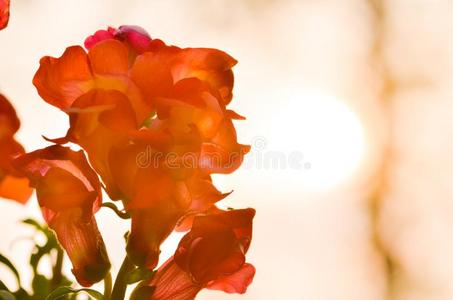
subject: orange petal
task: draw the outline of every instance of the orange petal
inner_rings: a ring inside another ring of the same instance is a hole
[[[230,275],[224,276],[208,283],[206,288],[213,290],[219,290],[223,291],[227,293],[235,293],[244,294],[249,286],[252,282],[256,271],[253,265],[246,263],[240,270]]]
[[[75,152],[58,144],[50,147],[32,152],[21,156],[14,160],[14,165],[30,179],[32,185],[36,187],[38,201],[41,207],[44,218],[49,225],[56,233],[58,240],[67,253],[73,265],[73,272],[81,285],[88,286],[103,279],[109,270],[110,266],[104,243],[98,229],[93,214],[99,209],[102,199],[100,184],[98,177],[89,165],[82,151]]]
[[[112,39],[108,39],[98,43],[91,48],[88,53],[89,60],[92,68],[93,73],[98,74],[104,75],[108,74],[112,75],[119,74],[126,74],[128,71],[128,51],[126,47],[119,41]]]
[[[134,210],[130,211],[132,218],[131,231],[128,239],[126,248],[128,255],[135,264],[141,266],[145,266],[149,269],[153,269],[157,266],[160,253],[160,246],[165,239],[170,235],[182,214],[182,210],[170,201],[162,201],[151,208],[147,209]]]
[[[253,209],[241,209],[241,210],[219,211],[215,212],[211,215],[199,216],[195,218],[191,231],[182,238],[174,257],[176,263],[183,269],[190,274],[194,281],[204,285],[223,276],[230,275],[240,270],[245,261],[245,254],[249,247],[252,235],[252,222],[255,212]]]
[[[104,279],[111,267],[103,239],[98,229],[96,221],[93,215],[82,215],[80,210],[75,209],[66,211],[56,216],[49,225],[56,232],[59,242],[66,251],[70,259],[73,266],[72,271],[79,283],[84,287],[88,287]]]
[[[92,213],[98,210],[102,201],[99,178],[89,165],[82,151],[76,152],[59,145],[55,145],[46,148],[22,155],[13,161],[13,165],[21,172],[29,178],[31,185],[37,188],[37,192],[38,200],[41,206],[57,212],[75,208],[80,208]],[[45,220],[49,222],[52,220]]]
[[[143,128],[140,130],[131,132],[130,137],[132,141],[138,144],[144,145],[148,145],[153,148],[159,150],[168,149],[173,140],[171,136],[168,132],[155,130],[152,128]]]
[[[179,221],[176,230],[179,231],[188,231],[192,226],[194,218],[201,214],[205,214],[208,210],[209,211],[213,208],[215,203],[223,199],[228,196],[232,192],[226,193],[222,193],[215,188],[210,177],[204,178],[199,175],[195,175],[184,183],[187,187],[187,197],[190,198],[185,201],[191,204],[187,214]]]
[[[119,91],[111,90],[92,90],[75,101],[73,105],[69,110],[71,127],[68,133],[69,138],[86,150],[94,169],[99,173],[105,184],[109,196],[113,199],[117,199],[122,196],[118,192],[118,188],[112,177],[108,161],[111,149],[115,146],[127,142],[127,133],[136,129],[136,122],[135,115],[126,96]]]
[[[224,104],[228,104],[232,98],[232,92],[234,81],[234,77],[231,68],[238,62],[226,53],[217,49],[201,48],[186,48],[179,53],[172,67],[172,72],[175,82],[185,78],[195,77],[209,84],[214,89],[218,91],[222,98]]]
[[[238,169],[242,163],[244,155],[250,150],[250,146],[238,145],[234,150],[230,150],[219,145],[212,143],[203,143],[201,148],[200,161],[200,167],[208,174],[214,173],[225,174],[231,173]]]
[[[168,97],[161,97],[155,98],[155,103],[158,115],[160,119],[166,120],[173,134],[177,134],[177,132],[187,133],[189,126],[195,125],[201,135],[205,138],[210,138],[215,135],[221,122],[224,118],[222,108],[215,97],[209,93],[209,89],[204,83],[199,80],[194,78],[184,79],[175,84]]]
[[[53,167],[48,170],[42,179],[37,182],[35,187],[37,191],[37,195],[39,199],[40,205],[54,211],[63,211],[72,208],[90,206],[95,200],[98,195],[95,191],[89,191],[82,181],[71,173],[63,169],[57,167]]]
[[[136,209],[149,208],[163,201],[172,199],[174,192],[174,182],[167,172],[162,168],[164,157],[164,153],[156,151],[151,147],[145,144],[135,144],[113,150],[110,157],[110,164],[115,181],[121,186],[125,197],[127,209]]]
[[[7,136],[12,135],[17,132],[20,126],[20,122],[17,116],[14,108],[8,100],[0,93],[0,138]]]
[[[0,197],[3,198],[14,200],[22,204],[26,203],[30,197],[33,191],[29,186],[29,182],[28,178],[11,176],[5,176],[0,182]]]
[[[134,112],[127,97],[121,92],[114,90],[100,90],[92,90],[79,98],[74,102],[70,109],[65,110],[71,115],[71,127],[78,127],[80,126],[85,128],[84,133],[80,136],[87,135],[98,126],[102,125],[112,130],[125,132],[136,129],[137,123]]]
[[[108,157],[108,167],[111,173],[111,181],[114,182],[118,189],[119,199],[123,200],[125,203],[129,203],[135,195],[135,183],[136,177],[141,167],[147,167],[150,163],[148,153],[146,148],[141,148],[130,145],[131,146],[121,146],[111,147]]]
[[[226,110],[226,116],[231,119],[236,120],[245,120],[246,118],[244,116],[240,115],[234,111],[230,110]]]
[[[12,164],[12,160],[19,155],[23,154],[25,152],[23,148],[19,143],[15,141],[13,137],[7,137],[0,140],[0,181],[3,176],[12,175],[16,177],[23,177],[16,169]]]
[[[25,204],[32,194],[32,190],[29,186],[28,179],[20,174],[14,167],[12,164],[12,159],[18,155],[23,154],[24,150],[22,146],[14,140],[13,136],[7,136],[0,140],[0,197],[14,200],[20,203]]]
[[[173,230],[178,221],[183,215],[187,208],[187,203],[181,202],[177,196],[177,187],[172,179],[159,163],[153,156],[152,149],[147,150],[139,145],[132,145],[123,149],[118,149],[112,153],[111,170],[124,195],[126,209],[130,214],[132,218],[131,232],[128,238],[127,249],[128,254],[135,264],[145,266],[152,269],[157,265],[161,244]],[[147,156],[150,161],[140,159],[140,154]]]
[[[220,173],[227,174],[232,172],[239,168],[243,161],[244,155],[250,151],[250,146],[238,144],[236,132],[233,124],[230,119],[224,119],[217,132],[210,140],[205,142],[201,145],[200,166],[207,174],[216,173]]]
[[[211,215],[196,217],[192,231],[185,235],[179,244],[174,256],[167,260],[158,270],[155,276],[146,284],[154,288],[154,292],[150,299],[157,300],[177,299],[184,300],[194,299],[197,293],[203,288],[220,290],[230,293],[244,293],[252,281],[255,273],[255,268],[250,264],[244,262],[251,235],[252,220],[256,211],[252,209],[222,211],[216,208]]]
[[[138,56],[131,70],[131,78],[135,83],[143,92],[147,102],[152,102],[152,97],[161,96],[168,94],[169,90],[172,86],[173,82],[169,67],[165,60],[158,54],[151,52],[147,52],[139,56]]]
[[[55,58],[47,56],[43,57],[40,61],[40,66],[33,79],[33,83],[37,89],[40,96],[48,103],[62,109],[70,107],[75,100],[92,86],[92,76],[86,52],[79,46],[73,46],[66,49],[61,58]]]
[[[196,284],[194,284],[189,275],[177,266],[171,257],[166,263],[159,268],[159,270],[148,285],[156,287],[149,300],[193,300],[202,287]]]

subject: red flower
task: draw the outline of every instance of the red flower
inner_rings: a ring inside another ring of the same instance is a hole
[[[82,151],[75,152],[67,148],[57,145],[35,151],[18,157],[14,162],[15,166],[20,170],[30,179],[31,185],[35,188],[44,219],[55,232],[62,246],[66,251],[73,265],[73,272],[80,284],[84,286],[89,286],[103,279],[109,270],[110,264],[102,237],[98,229],[94,215],[99,209],[102,202],[100,183],[96,174],[89,165]]]
[[[173,257],[168,260],[158,271],[149,284],[155,288],[149,300],[185,300],[194,299],[197,293],[204,288],[224,291],[228,293],[244,293],[254,277],[255,269],[252,265],[245,262],[245,255],[248,250],[252,236],[252,222],[255,212],[253,209],[218,211],[210,215],[196,217],[191,231],[183,237]]]
[[[9,19],[10,11],[10,0],[0,0],[0,30],[1,30],[7,27]]]
[[[84,42],[88,52],[78,46],[68,47],[60,58],[43,57],[33,81],[40,95],[44,100],[68,113],[71,125],[66,137],[53,140],[58,143],[72,142],[78,144],[87,152],[91,165],[101,177],[106,187],[106,191],[113,200],[121,199],[132,218],[132,228],[127,247],[129,255],[135,263],[152,267],[156,266],[160,245],[182,217],[205,211],[225,195],[216,190],[210,179],[211,173],[230,173],[239,167],[249,147],[238,143],[232,120],[242,118],[225,107],[232,100],[233,76],[232,67],[237,63],[231,56],[219,50],[202,48],[181,48],[165,45],[162,41],[152,38],[141,28],[134,26],[122,26],[118,29],[99,30]],[[140,160],[152,162],[143,166]]]
[[[123,25],[117,29],[110,27],[106,30],[98,30],[94,35],[90,36],[86,39],[84,44],[87,49],[91,48],[96,44],[104,40],[111,39],[117,39],[122,41],[138,53],[142,53],[146,51],[151,41],[151,38],[147,32],[143,28],[136,26],[131,26]]]
[[[29,182],[27,178],[20,175],[14,168],[10,162],[13,157],[24,153],[23,147],[14,139],[14,135],[18,130],[20,126],[20,122],[13,107],[4,96],[0,94],[0,197],[14,200],[23,204],[27,202],[31,195],[32,190],[29,186]]]

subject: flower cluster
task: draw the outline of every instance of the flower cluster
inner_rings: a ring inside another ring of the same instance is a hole
[[[238,143],[233,120],[244,118],[226,107],[231,102],[234,79],[232,69],[237,61],[223,51],[205,48],[181,48],[167,45],[159,39],[153,39],[141,28],[134,26],[122,26],[117,29],[100,30],[85,40],[85,48],[78,46],[68,47],[61,57],[43,57],[33,80],[39,95],[47,102],[68,114],[70,126],[66,136],[49,140],[53,146],[23,155],[14,161],[15,167],[28,177],[37,194],[45,220],[54,231],[73,263],[73,272],[81,285],[88,286],[102,279],[108,272],[110,265],[106,250],[94,217],[102,203],[101,186],[113,201],[122,201],[127,214],[131,217],[131,230],[127,237],[127,256],[136,266],[153,270],[158,264],[161,244],[175,229],[189,231],[181,241],[173,257],[160,268],[154,278],[140,284],[137,293],[145,287],[153,287],[149,299],[193,299],[201,288],[219,289],[229,292],[243,293],[254,276],[254,267],[245,262],[245,254],[250,246],[254,209],[222,211],[214,205],[229,194],[217,190],[211,179],[211,174],[232,172],[238,168],[250,147]],[[144,152],[155,163],[146,165],[139,163]],[[77,153],[64,145],[73,143],[83,149]],[[189,158],[194,161],[190,164],[174,164]]]

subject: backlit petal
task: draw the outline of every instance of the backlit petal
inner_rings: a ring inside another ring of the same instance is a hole
[[[40,96],[48,103],[62,109],[69,108],[77,98],[91,88],[93,84],[91,81],[92,77],[86,52],[79,46],[73,46],[66,49],[61,58],[55,58],[47,56],[40,59],[40,66],[33,79],[33,83],[37,89]]]
[[[213,88],[219,92],[225,105],[231,101],[232,97],[232,91],[234,83],[233,73],[231,69],[237,62],[236,60],[224,52],[216,49],[202,48],[186,48],[179,54],[172,67],[172,72],[175,82],[185,78],[195,77],[208,83]]]
[[[248,287],[252,282],[256,271],[253,265],[246,263],[240,270],[230,275],[225,276],[215,280],[208,283],[206,287],[208,289],[215,290],[219,290],[223,291],[227,293],[237,293],[241,294],[245,293]]]
[[[14,200],[24,205],[29,199],[31,195],[33,190],[29,186],[29,182],[28,178],[22,177],[17,177],[9,175],[0,180],[0,198],[4,198]]]
[[[163,266],[159,268],[159,272],[154,277],[150,284],[151,286],[155,286],[154,292],[149,300],[193,300],[201,289],[201,287],[193,283],[189,275],[183,271],[176,265],[172,259],[169,259]]]
[[[17,132],[20,126],[20,122],[17,116],[14,108],[10,102],[0,93],[0,138],[7,136],[10,136]]]
[[[98,43],[89,50],[88,55],[91,66],[93,73],[98,74],[108,74],[112,75],[119,74],[126,74],[128,71],[128,51],[126,47],[120,42],[113,39],[108,39]]]
[[[73,265],[73,272],[80,284],[84,286],[89,286],[103,279],[109,270],[110,265],[103,240],[94,218],[94,213],[99,209],[102,199],[99,180],[96,174],[89,165],[82,151],[76,152],[58,145],[55,145],[44,149],[25,154],[15,159],[14,165],[29,178],[32,185],[36,188],[38,201],[41,207],[44,219],[55,232],[60,243],[67,253]]]

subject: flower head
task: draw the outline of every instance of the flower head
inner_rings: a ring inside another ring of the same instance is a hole
[[[253,279],[256,269],[245,261],[245,255],[249,248],[252,236],[252,221],[256,211],[252,209],[247,209],[224,211],[215,209],[211,214],[196,217],[191,231],[183,237],[173,257],[160,267],[157,273],[147,285],[155,287],[149,300],[183,300],[194,299],[197,293],[204,288],[219,290],[229,293],[244,293]]]
[[[127,246],[128,253],[135,263],[153,268],[157,265],[160,245],[171,232],[180,219],[207,210],[225,196],[213,186],[209,175],[216,173],[231,173],[239,167],[249,147],[238,143],[232,120],[243,118],[226,108],[232,98],[233,78],[232,68],[237,61],[221,50],[202,48],[181,48],[167,45],[160,40],[151,38],[142,28],[135,26],[122,26],[117,29],[100,30],[85,40],[86,51],[80,46],[68,47],[60,58],[43,57],[33,81],[42,99],[68,113],[70,120],[70,128],[66,136],[52,141],[62,144],[69,142],[78,144],[86,151],[92,166],[101,177],[107,192],[113,200],[122,200],[126,209],[132,217],[132,227]]]
[[[41,207],[43,216],[50,228],[54,230],[60,243],[67,253],[73,265],[73,272],[80,284],[84,286],[89,286],[103,279],[109,270],[110,264],[102,237],[98,229],[94,215],[99,209],[102,202],[100,183],[96,174],[89,165],[82,151],[76,152],[58,145],[50,147],[22,155],[14,161],[14,165],[30,179],[31,184],[36,190],[39,203]]]

